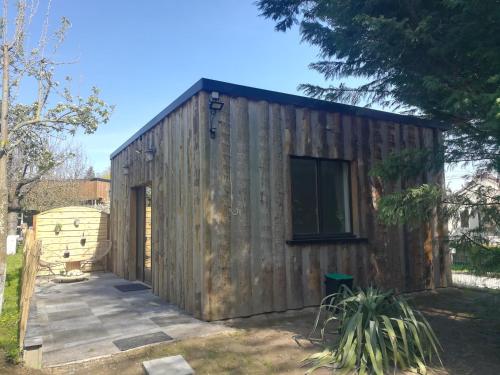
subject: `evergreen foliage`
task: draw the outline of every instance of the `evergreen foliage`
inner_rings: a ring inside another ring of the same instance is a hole
[[[370,175],[378,177],[385,181],[393,182],[399,179],[411,179],[416,178],[426,172],[437,172],[443,167],[443,153],[439,151],[435,152],[430,149],[407,149],[400,152],[394,152],[389,155],[382,161],[374,165],[370,171]]]
[[[395,225],[404,222],[410,226],[414,225],[417,226],[422,222],[428,222],[431,218],[435,207],[441,203],[442,192],[440,188],[434,185],[424,184],[418,186],[409,188],[401,192],[397,192],[383,195],[378,202],[378,216],[381,221],[388,225]]]
[[[454,256],[458,258],[454,265],[453,264],[455,270],[464,271],[479,276],[500,277],[500,246],[484,246],[476,244],[472,244],[468,241],[463,241],[455,244],[456,252]]]
[[[453,240],[457,246],[464,243],[486,245],[488,236],[477,235],[489,228],[500,228],[500,200],[497,191],[486,192],[481,179],[488,175],[499,176],[500,163],[500,2],[493,0],[388,1],[384,0],[258,0],[257,4],[263,16],[274,20],[278,31],[285,31],[298,24],[303,40],[319,48],[320,60],[309,65],[333,83],[328,87],[306,84],[300,86],[307,95],[328,100],[370,105],[375,104],[449,124],[452,128],[447,131],[443,149],[416,151],[405,151],[391,156],[371,171],[372,176],[386,182],[402,179],[411,182],[418,181],[416,177],[445,163],[468,168],[466,192],[453,193],[444,191],[444,187],[425,185],[409,188],[401,193],[392,193],[382,197],[378,203],[380,219],[387,224],[405,224],[416,220],[416,213],[421,214],[420,221],[426,221],[428,212],[437,207],[438,212],[457,219],[465,207],[480,217],[480,227],[473,231],[463,231]],[[361,79],[364,83],[356,87],[347,86],[343,80],[352,77]]]

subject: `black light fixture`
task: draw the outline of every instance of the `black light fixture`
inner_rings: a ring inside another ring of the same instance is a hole
[[[216,128],[214,124],[214,119],[218,111],[221,111],[224,105],[224,101],[223,103],[220,98],[219,92],[214,91],[214,92],[211,93],[211,96],[209,101],[210,115],[211,113],[209,127],[210,136],[213,140],[214,139],[216,135]]]

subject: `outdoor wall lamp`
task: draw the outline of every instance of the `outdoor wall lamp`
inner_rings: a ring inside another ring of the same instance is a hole
[[[213,93],[212,91],[209,101],[210,115],[211,113],[209,127],[210,136],[213,140],[214,139],[216,135],[216,129],[214,121],[216,115],[218,111],[221,111],[225,103],[221,101],[219,93],[214,91]]]
[[[145,151],[145,157],[147,162],[149,162],[153,161],[156,151],[157,150],[153,147],[148,149]]]
[[[123,167],[123,175],[128,175],[129,173],[129,167],[130,166],[126,165],[124,166]]]

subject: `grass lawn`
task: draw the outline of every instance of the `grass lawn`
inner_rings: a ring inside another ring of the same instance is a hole
[[[17,362],[19,357],[19,347],[18,340],[19,331],[18,327],[20,310],[19,301],[21,289],[21,276],[23,257],[22,248],[18,248],[17,254],[7,256],[7,269],[6,284],[4,294],[4,303],[2,313],[0,316],[0,355],[4,356],[9,362]]]
[[[500,374],[500,290],[458,289],[450,288],[423,295],[418,295],[413,298],[413,303],[426,316],[441,342],[444,350],[442,354],[444,369],[436,372],[440,374],[478,374],[487,375]]]

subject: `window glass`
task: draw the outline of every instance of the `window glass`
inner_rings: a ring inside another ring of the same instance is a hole
[[[320,162],[320,206],[322,222],[322,233],[335,234],[350,232],[349,197],[349,190],[347,163],[338,161],[322,160]]]
[[[318,233],[319,229],[318,223],[317,204],[317,180],[316,161],[312,159],[291,158],[291,165],[292,195],[292,214],[293,230],[294,234],[301,234]]]
[[[303,237],[326,237],[351,232],[349,168],[349,163],[345,161],[291,157],[292,206],[292,220],[294,236]]]
[[[469,228],[469,212],[467,208],[460,213],[460,218],[461,228]]]

